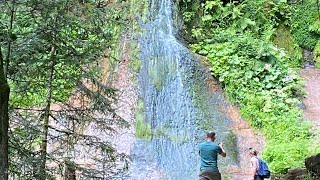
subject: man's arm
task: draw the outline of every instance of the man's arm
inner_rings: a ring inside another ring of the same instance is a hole
[[[223,143],[219,143],[219,145],[222,151],[220,154],[222,157],[226,157],[226,152],[223,146]]]

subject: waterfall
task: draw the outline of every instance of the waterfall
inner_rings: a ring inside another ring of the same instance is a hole
[[[223,109],[223,97],[221,93],[217,92],[209,92],[206,82],[211,78],[205,68],[198,59],[193,56],[192,52],[176,39],[178,29],[174,27],[173,16],[173,12],[174,8],[172,0],[152,0],[149,3],[149,21],[142,27],[143,33],[139,39],[140,49],[141,51],[139,57],[142,62],[142,67],[138,77],[139,97],[143,102],[144,106],[144,122],[150,126],[152,130],[152,136],[147,140],[137,140],[131,152],[132,162],[129,168],[127,179],[170,179],[174,180],[187,179],[197,179],[199,171],[199,158],[197,145],[204,140],[206,130],[212,130],[216,132],[218,140],[230,144],[235,144],[235,140],[228,128],[230,122],[221,109]],[[219,158],[219,168],[225,164],[237,164],[237,157],[230,156],[225,159]],[[236,152],[236,149],[231,149]]]

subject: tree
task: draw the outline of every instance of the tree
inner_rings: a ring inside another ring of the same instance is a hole
[[[4,180],[8,179],[8,132],[9,124],[8,109],[8,105],[10,89],[8,84],[7,81],[6,76],[4,72],[4,60],[1,47],[0,45],[0,179]]]
[[[0,42],[6,41],[7,47],[6,60],[4,57],[2,51],[2,42],[0,45],[0,179],[4,179],[4,180],[8,179],[8,171],[9,167],[8,160],[8,139],[9,119],[8,110],[9,102],[10,88],[7,80],[7,76],[8,66],[10,62],[11,54],[11,44],[14,39],[13,34],[12,36],[13,21],[15,0],[13,0],[12,5],[10,8],[9,26],[6,33],[3,29],[4,25],[0,22],[0,35],[8,35],[0,38]]]
[[[106,55],[105,50],[111,48],[116,44],[121,24],[113,18],[119,14],[112,7],[101,6],[101,2],[97,4],[93,1],[80,2],[76,0],[61,0],[57,1],[41,0],[22,0],[16,4],[14,21],[15,25],[12,30],[17,39],[12,46],[12,60],[9,65],[8,72],[9,81],[12,88],[12,94],[10,100],[11,111],[10,148],[10,158],[12,163],[9,173],[16,177],[28,179],[34,178],[39,179],[50,178],[58,174],[62,175],[61,166],[66,165],[67,169],[78,169],[87,177],[110,177],[113,172],[98,171],[94,168],[82,167],[76,162],[74,151],[78,150],[81,144],[96,153],[89,153],[98,164],[114,167],[114,162],[120,155],[116,153],[110,143],[94,135],[90,135],[85,132],[86,127],[95,124],[100,131],[104,131],[108,134],[115,132],[115,127],[128,124],[117,115],[111,105],[115,99],[115,90],[100,82],[98,77],[99,73],[99,58]],[[8,0],[6,9],[10,9]],[[9,16],[1,17],[7,20]]]

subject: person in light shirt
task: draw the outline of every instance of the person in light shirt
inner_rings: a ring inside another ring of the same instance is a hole
[[[264,180],[264,178],[259,176],[257,172],[257,171],[259,167],[259,163],[258,156],[257,158],[258,153],[255,149],[251,148],[248,149],[250,150],[249,153],[250,157],[251,157],[250,161],[251,165],[251,175],[249,180]]]

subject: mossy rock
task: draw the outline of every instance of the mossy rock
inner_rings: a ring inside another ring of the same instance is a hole
[[[275,32],[273,42],[276,46],[280,48],[284,48],[288,53],[291,58],[292,61],[289,64],[294,67],[299,67],[301,63],[302,57],[302,51],[300,47],[295,43],[291,33],[290,30],[290,28],[285,26],[286,25],[281,24],[277,29]]]
[[[315,56],[316,61],[315,66],[320,69],[320,41],[319,39],[313,51]]]

